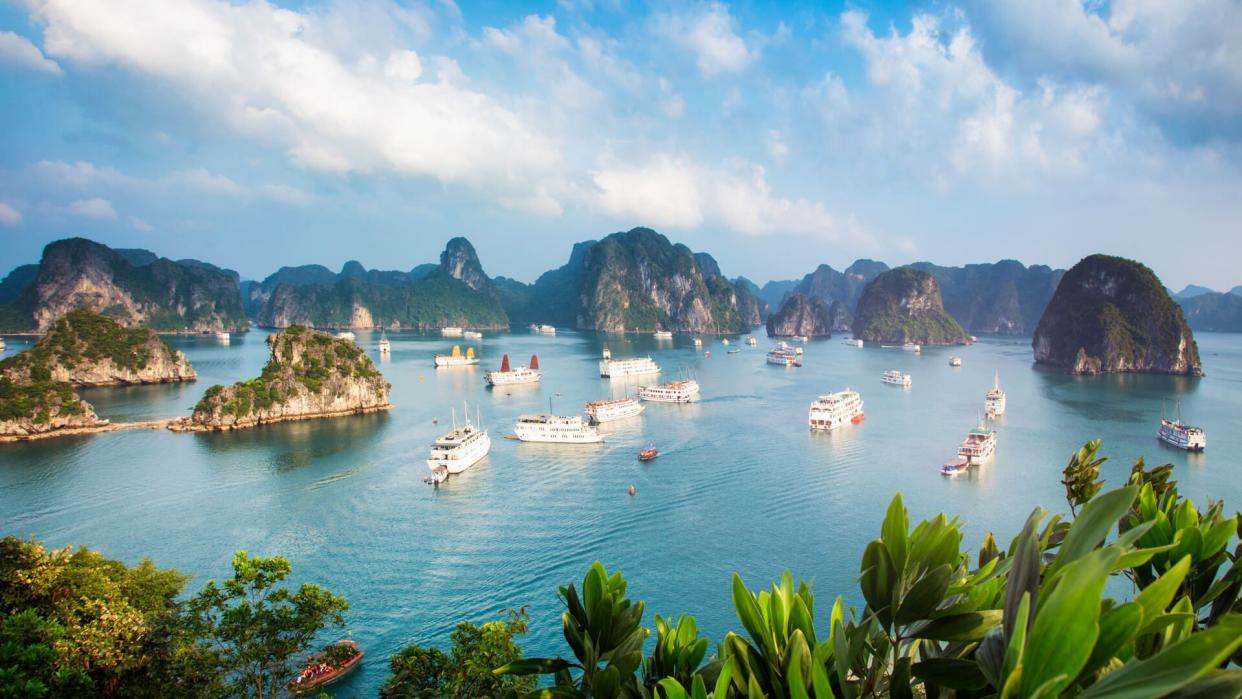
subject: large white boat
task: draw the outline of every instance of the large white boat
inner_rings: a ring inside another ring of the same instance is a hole
[[[381,337],[378,343],[378,350],[380,354],[389,354],[391,350],[391,344],[385,333],[381,332]]]
[[[917,353],[921,353],[921,345],[914,343],[908,342],[902,345],[902,350]]]
[[[888,370],[882,376],[882,381],[887,384],[908,387],[912,387],[912,380],[910,375],[901,372],[897,370]]]
[[[985,413],[988,419],[995,419],[1004,414],[1006,407],[1006,395],[999,385],[999,375],[997,370],[994,381],[994,385],[992,389],[988,391],[985,397]]]
[[[847,345],[859,348],[862,348],[864,345],[864,341],[860,339],[853,338],[849,338],[843,341]]]
[[[626,398],[592,401],[585,404],[585,412],[593,424],[598,424],[637,416],[646,408],[637,397],[626,397]]]
[[[223,344],[229,344],[231,341],[231,337],[230,333],[221,331],[215,333],[215,339]],[[4,341],[0,340],[0,349],[3,349],[3,342]]]
[[[801,360],[798,353],[789,345],[785,341],[780,341],[774,348],[767,353],[766,358],[767,363],[781,366],[792,367],[801,366]]]
[[[456,326],[441,327],[441,335],[447,337],[459,337],[463,335],[463,328]]]
[[[483,336],[481,332],[475,331],[465,330],[462,334],[464,339],[471,340],[482,340]]]
[[[951,356],[948,362],[950,367],[962,367],[962,362],[961,357],[957,356]]]
[[[555,335],[556,331],[555,327],[551,325],[541,324],[531,324],[529,328],[531,332],[543,334]]]
[[[522,442],[564,443],[586,444],[603,442],[603,438],[595,428],[584,422],[581,416],[560,416],[548,414],[532,414],[519,416],[515,425],[515,434]]]
[[[758,345],[758,343],[756,338],[752,336],[747,336],[745,340],[746,344],[753,347]]]
[[[1206,437],[1204,431],[1200,428],[1184,424],[1180,419],[1180,401],[1177,410],[1178,414],[1176,420],[1168,420],[1162,413],[1161,424],[1158,433],[1158,439],[1174,447],[1188,451],[1195,452],[1203,451],[1206,447]]]
[[[438,354],[434,355],[434,362],[436,367],[449,367],[475,365],[479,363],[480,359],[475,355],[473,347],[468,347],[464,355],[458,345],[454,345],[451,354],[447,355]]]
[[[455,416],[453,429],[440,437],[432,444],[427,464],[432,473],[442,470],[447,474],[459,474],[489,454],[491,443],[487,431],[475,426],[470,420],[467,412],[466,423],[457,427]]]
[[[658,340],[670,340],[673,338],[673,334],[671,331],[663,330],[658,330],[653,333],[654,338]]]
[[[649,357],[626,359],[613,359],[609,348],[604,348],[599,367],[600,376],[604,378],[621,378],[639,375],[659,374],[662,369]]]
[[[336,333],[336,338],[341,339],[348,340],[352,342],[356,339],[356,335],[351,331],[346,330]]]
[[[539,370],[538,359],[536,355],[532,355],[529,367],[523,367],[511,368],[508,355],[504,353],[500,369],[486,372],[484,377],[487,384],[493,386],[532,383],[539,382],[541,374]]]
[[[638,390],[638,397],[648,401],[659,402],[685,403],[700,400],[700,387],[697,381],[690,379],[684,379],[667,383],[647,386],[640,386]]]
[[[696,348],[698,347],[702,347],[703,343],[702,339],[699,337],[695,337],[693,340],[693,344]]]
[[[819,396],[810,406],[808,418],[809,427],[813,430],[823,430],[830,431],[844,425],[860,423],[864,420],[863,403],[860,394],[847,388],[843,391]]]
[[[969,465],[979,464],[993,456],[996,446],[996,431],[988,429],[982,422],[977,427],[971,430],[958,447],[958,456],[965,458]]]

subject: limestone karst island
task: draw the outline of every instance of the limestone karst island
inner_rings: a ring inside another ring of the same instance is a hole
[[[1242,298],[1242,5],[1237,0],[864,2],[349,0],[26,0],[0,11],[0,699],[1242,699]]]

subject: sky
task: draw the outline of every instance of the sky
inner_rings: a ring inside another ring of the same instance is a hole
[[[725,2],[364,0],[278,1],[270,0],[0,0],[0,272],[37,260],[44,244],[70,235],[209,261],[260,279],[282,265],[360,261],[369,268],[405,269],[436,259],[448,238],[462,234],[474,243],[487,273],[528,281],[566,261],[572,243],[643,225],[716,257],[725,273],[760,281],[799,277],[824,262],[840,269],[863,256],[897,265],[922,259],[948,265],[1006,259],[1065,267],[1096,251],[1133,257],[1151,266],[1172,289],[1192,282],[1223,290],[1242,283],[1242,3],[1234,0],[956,0],[944,2]]]

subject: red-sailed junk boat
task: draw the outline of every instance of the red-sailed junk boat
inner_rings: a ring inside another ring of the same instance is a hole
[[[340,640],[324,648],[319,655],[321,659],[311,656],[299,676],[289,683],[288,688],[293,694],[301,694],[324,686],[337,680],[357,667],[365,654],[354,640]],[[349,651],[333,650],[336,647],[346,647],[353,650],[353,654],[334,665],[331,656]]]

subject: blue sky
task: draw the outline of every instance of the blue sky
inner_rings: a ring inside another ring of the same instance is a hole
[[[637,2],[629,0],[565,0],[538,3],[365,0],[296,3],[247,0],[25,0],[0,6],[0,271],[37,258],[44,243],[70,235],[212,261],[258,279],[283,264],[360,262],[369,267],[406,269],[435,259],[447,238],[463,234],[474,242],[488,272],[528,280],[566,260],[571,243],[644,224],[717,257],[725,273],[762,280],[800,276],[822,262],[841,268],[857,257],[956,264],[1011,258],[1066,267],[1092,251],[1132,256],[1152,266],[1171,287],[1193,282],[1226,289],[1242,281],[1242,6],[1235,0],[962,0],[928,3]]]

